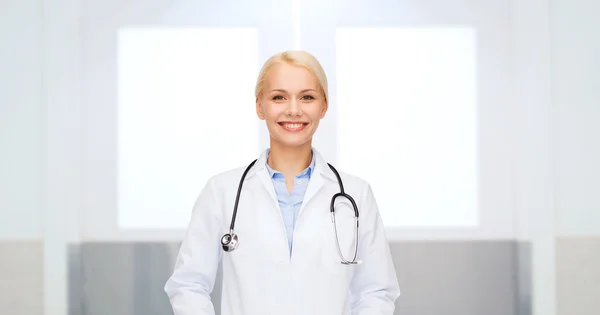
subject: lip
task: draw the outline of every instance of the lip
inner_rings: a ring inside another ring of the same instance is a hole
[[[307,122],[296,122],[288,121],[284,121],[282,122],[278,122],[278,126],[279,125],[285,130],[289,132],[299,132],[305,129],[308,124]],[[293,128],[288,125],[301,125]]]

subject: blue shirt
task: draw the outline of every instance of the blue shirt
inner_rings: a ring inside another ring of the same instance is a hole
[[[277,197],[287,234],[290,253],[292,252],[293,234],[296,222],[310,178],[314,169],[315,164],[314,151],[310,165],[298,175],[294,177],[294,186],[289,194],[285,182],[285,175],[278,171],[272,169],[269,165],[265,163],[271,177]],[[267,157],[268,159],[269,150],[267,152]]]

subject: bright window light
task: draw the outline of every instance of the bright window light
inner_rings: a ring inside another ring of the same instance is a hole
[[[125,28],[118,33],[118,219],[120,228],[137,229],[178,229],[187,227],[195,200],[208,178],[219,172],[249,163],[259,152],[259,126],[256,118],[253,91],[258,69],[258,35],[255,29],[223,29]]]
[[[470,28],[451,27],[433,28],[366,29],[354,28],[338,29],[336,35],[338,127],[338,159],[340,168],[365,178],[371,184],[385,224],[389,227],[451,227],[474,226],[478,225],[476,74],[476,43],[474,30]]]

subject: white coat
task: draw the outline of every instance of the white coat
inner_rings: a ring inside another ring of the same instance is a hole
[[[221,236],[228,232],[239,182],[245,166],[214,176],[209,180],[196,201],[191,219],[178,255],[174,272],[165,285],[165,290],[169,298],[175,315],[215,315],[209,294],[213,289],[219,262],[223,264],[223,276],[221,306],[221,315],[346,315],[393,315],[395,301],[400,295],[396,274],[381,218],[370,186],[363,180],[340,171],[345,191],[354,198],[360,212],[359,246],[358,259],[364,261],[359,265],[342,265],[336,246],[330,212],[331,197],[340,191],[336,177],[319,153],[313,149],[316,162],[295,226],[292,255],[288,246],[287,236],[274,187],[266,167],[266,150],[246,175],[240,199],[234,231],[239,236],[239,247],[231,252],[224,252],[220,243]],[[354,215],[350,203],[343,198],[336,198],[336,219],[340,245],[346,259],[351,259],[354,248]]]

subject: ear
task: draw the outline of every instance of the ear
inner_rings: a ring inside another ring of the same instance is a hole
[[[324,118],[325,115],[328,109],[328,103],[326,99],[323,103],[322,109],[321,112],[321,119]]]
[[[256,111],[257,115],[260,120],[265,120],[265,117],[260,100],[259,98],[256,98]]]

